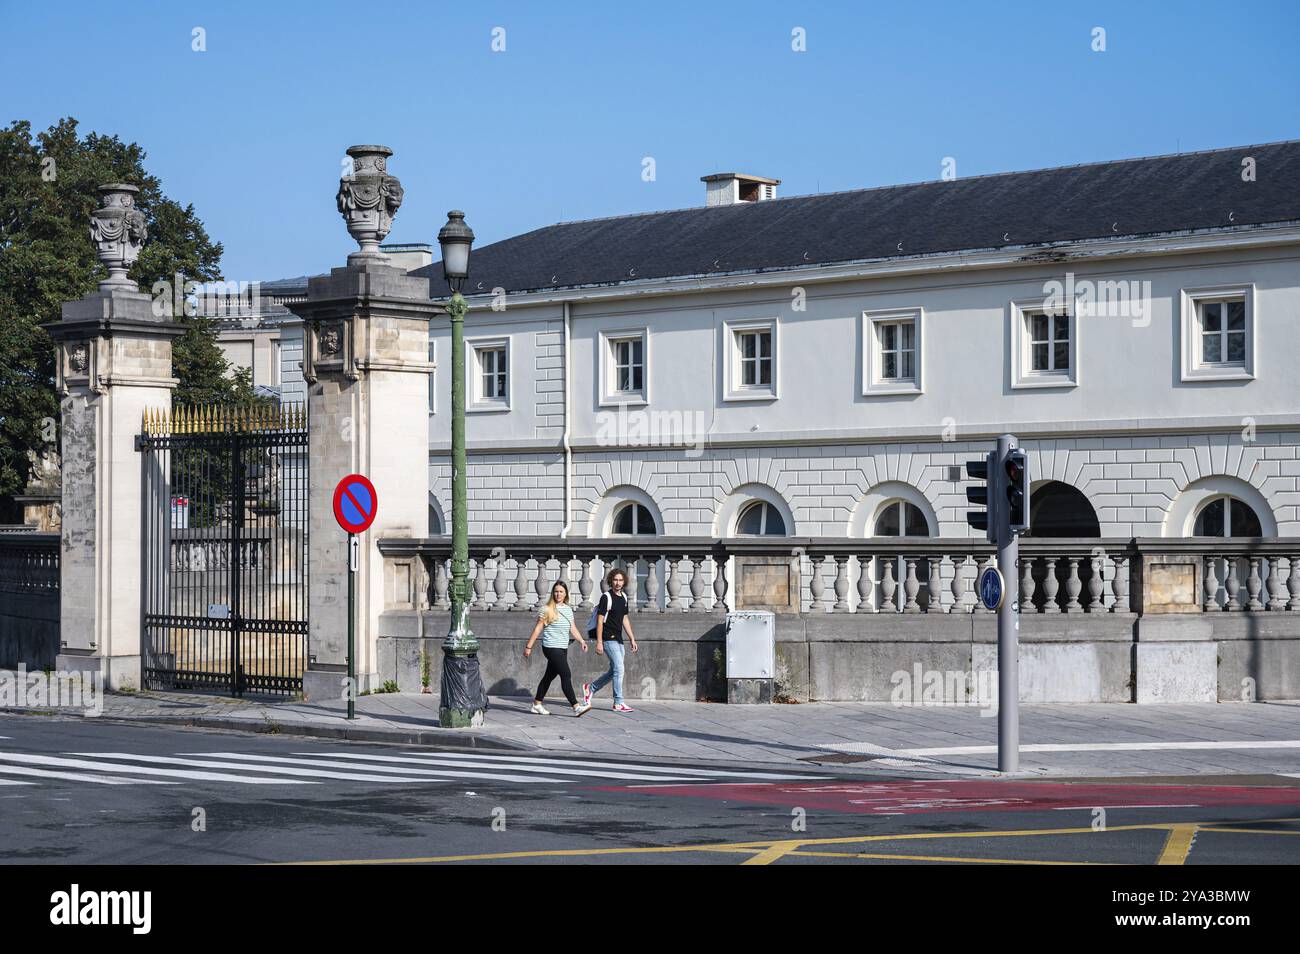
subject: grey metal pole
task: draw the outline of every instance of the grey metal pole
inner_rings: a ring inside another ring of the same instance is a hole
[[[1005,470],[1008,452],[1018,446],[1014,435],[1004,434],[998,438],[996,458],[996,473],[990,473],[990,483],[996,486],[996,512],[998,567],[1004,581],[1004,595],[998,614],[998,661],[999,683],[998,734],[998,767],[1000,772],[1018,771],[1019,755],[1018,632],[1019,626],[1019,609],[1018,536],[1010,531],[1010,510],[1006,497],[1007,476]],[[992,491],[990,497],[991,504],[995,495]]]

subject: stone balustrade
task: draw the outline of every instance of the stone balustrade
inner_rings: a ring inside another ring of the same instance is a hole
[[[530,612],[546,601],[554,580],[569,582],[572,602],[579,610],[589,610],[603,590],[605,573],[614,566],[626,571],[633,612],[723,612],[732,608],[766,608],[804,614],[956,614],[989,612],[978,605],[974,584],[981,569],[995,562],[995,549],[983,539],[911,538],[740,538],[724,539],[646,536],[604,539],[498,538],[471,542],[472,612]],[[1140,614],[1144,612],[1258,612],[1300,609],[1300,540],[1195,538],[1189,539],[1021,538],[1019,607],[1024,614]],[[388,602],[413,608],[448,609],[450,539],[437,537],[420,540],[381,540],[380,549],[387,559],[402,561],[407,580],[405,595]],[[750,591],[741,575],[751,566],[767,571],[777,567],[788,592]]]
[[[58,533],[38,532],[0,533],[0,593],[50,594],[57,601],[60,585],[60,546]]]

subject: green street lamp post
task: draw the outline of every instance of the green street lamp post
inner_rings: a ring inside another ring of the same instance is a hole
[[[443,644],[444,659],[441,679],[439,720],[442,727],[465,727],[482,724],[485,701],[477,654],[479,644],[471,629],[468,612],[470,601],[469,580],[465,421],[465,381],[464,320],[469,308],[461,292],[468,277],[469,252],[475,236],[460,211],[450,211],[447,222],[438,234],[444,275],[452,294],[446,306],[451,325],[452,395],[452,545],[449,630]]]

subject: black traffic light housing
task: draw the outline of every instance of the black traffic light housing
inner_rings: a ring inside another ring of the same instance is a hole
[[[969,525],[976,529],[985,531],[986,537],[990,542],[995,542],[997,496],[993,485],[997,482],[998,473],[994,465],[995,454],[990,454],[982,461],[967,461],[965,466],[968,479],[988,482],[983,486],[975,486],[966,488],[966,495],[969,502],[985,509],[968,511],[966,519]]]
[[[1030,526],[1028,461],[1025,452],[1019,449],[1011,449],[1003,463],[1005,496],[1007,504],[1007,521],[1010,532],[1016,534],[1027,532]]]

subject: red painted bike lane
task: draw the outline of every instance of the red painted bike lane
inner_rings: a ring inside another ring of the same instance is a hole
[[[927,781],[701,784],[636,787],[601,786],[597,790],[707,799],[768,806],[786,806],[870,815],[894,815],[942,812],[1002,811],[1142,807],[1288,806],[1300,813],[1300,788],[1284,786],[1241,786],[993,781],[981,780]]]

